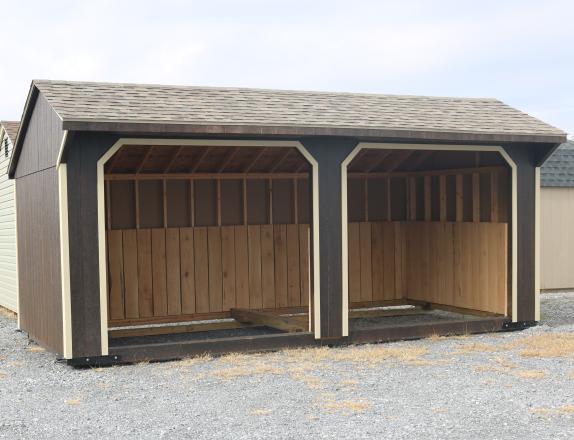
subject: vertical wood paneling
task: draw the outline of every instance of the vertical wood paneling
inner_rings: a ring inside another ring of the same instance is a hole
[[[299,255],[301,291],[301,306],[309,306],[310,288],[311,284],[310,279],[310,242],[309,225],[303,224],[299,224]]]
[[[405,298],[407,295],[407,284],[406,277],[407,269],[406,250],[407,246],[406,231],[406,224],[399,222],[393,222],[394,226],[395,240],[394,244],[395,264],[395,298]]]
[[[309,225],[304,224],[276,225],[232,226],[129,230],[113,230],[107,232],[108,248],[108,270],[110,274],[110,309],[113,313],[110,317],[113,325],[139,318],[139,322],[145,322],[145,318],[172,317],[227,312],[232,308],[259,308],[295,307],[309,304],[310,280]]]
[[[384,223],[380,222],[372,223],[371,233],[372,247],[372,294],[373,300],[381,300],[385,298],[384,289],[384,276],[385,266],[384,253],[385,249],[384,246]]]
[[[208,313],[210,309],[209,294],[209,265],[208,250],[207,227],[196,227],[194,230],[194,246],[195,268],[196,313]]]
[[[110,262],[109,281],[109,313],[111,319],[122,319],[124,316],[124,292],[123,273],[124,269],[122,247],[122,231],[108,231],[108,257]]]
[[[287,256],[287,233],[285,225],[274,225],[274,232],[275,264],[275,281],[276,303],[277,307],[286,307],[288,303],[288,279]]]
[[[383,233],[383,299],[389,299],[402,298],[402,293],[396,291],[395,277],[396,272],[395,241],[395,228],[393,223],[387,222],[383,224],[382,234]]]
[[[249,308],[249,258],[247,232],[247,226],[234,226],[235,238],[236,288],[236,307],[241,308]]]
[[[261,245],[260,226],[255,225],[253,226],[248,226],[248,240],[249,262],[249,307],[252,309],[262,309],[261,264]]]
[[[167,282],[168,315],[178,315],[182,313],[181,294],[181,282],[180,249],[180,231],[176,228],[168,228],[166,231],[166,260]]]
[[[349,285],[349,302],[361,302],[361,277],[360,246],[360,242],[359,223],[349,223],[348,228],[348,263]]]
[[[222,310],[223,300],[222,266],[221,249],[221,228],[217,227],[208,227],[208,241],[209,263],[209,312],[218,312]]]
[[[153,294],[154,316],[165,316],[167,313],[167,296],[166,273],[166,258],[165,235],[165,229],[152,229],[152,268]]]
[[[194,235],[193,228],[180,228],[180,245],[181,267],[181,287],[182,313],[187,314],[192,314],[196,312],[196,306],[195,301],[196,297],[195,290]]]
[[[137,237],[136,230],[125,230],[123,233],[123,270],[125,282],[125,318],[139,318],[138,267],[138,260]]]
[[[151,230],[147,229],[148,230],[137,230],[138,260],[138,285],[139,307],[139,317],[149,317],[153,316],[153,291],[152,268],[152,255],[151,234]]]
[[[233,226],[221,227],[221,244],[223,292],[223,304],[222,308],[226,311],[236,307],[236,276],[235,237],[235,231]]]
[[[272,225],[263,225],[261,228],[261,258],[262,274],[261,272],[262,296],[263,308],[274,308],[276,304],[275,297],[275,281],[274,258],[274,234]]]
[[[294,224],[286,225],[287,247],[287,271],[288,285],[287,289],[288,303],[291,306],[299,306],[301,297],[300,289],[299,246],[299,239],[298,226]]]
[[[359,225],[360,241],[360,262],[361,284],[361,301],[371,301],[373,297],[372,294],[372,265],[371,242],[371,224],[364,222]]]

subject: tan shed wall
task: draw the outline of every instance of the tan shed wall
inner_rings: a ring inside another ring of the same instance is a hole
[[[541,189],[541,209],[540,213],[541,223],[540,227],[541,255],[541,289],[569,289],[574,288],[574,188],[552,188],[546,187]]]
[[[0,238],[0,306],[4,307],[18,313],[17,294],[18,285],[17,272],[16,233],[15,202],[15,188],[14,181],[9,179],[7,174],[7,170],[13,146],[11,142],[9,145],[8,157],[5,153],[4,136],[0,136]]]

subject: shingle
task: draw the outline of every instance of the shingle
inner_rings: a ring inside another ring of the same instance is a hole
[[[13,143],[15,142],[18,132],[20,124],[20,122],[16,121],[1,121],[0,123],[5,129],[8,136],[12,142]]]
[[[574,141],[567,141],[560,146],[547,160],[541,168],[541,186],[546,187],[574,187]]]
[[[565,136],[564,132],[495,99],[410,96],[232,88],[218,88],[58,81],[36,80],[35,84],[63,121],[132,122],[138,123],[153,122],[207,125],[213,124],[234,125],[314,127],[358,128],[457,132],[472,133]]]

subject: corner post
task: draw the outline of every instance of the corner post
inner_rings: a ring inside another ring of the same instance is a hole
[[[342,320],[343,310],[342,232],[343,228],[341,210],[343,194],[341,176],[341,166],[346,157],[351,153],[357,144],[356,140],[341,138],[315,138],[301,140],[302,143],[318,163],[319,172],[319,231],[320,253],[320,280],[321,290],[320,295],[321,339],[334,339],[341,338],[343,334],[343,324]]]

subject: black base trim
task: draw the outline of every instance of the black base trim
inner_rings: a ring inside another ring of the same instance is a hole
[[[105,356],[99,356],[81,357],[69,359],[66,361],[67,365],[78,368],[81,367],[97,367],[117,365],[117,364],[122,363],[122,359],[120,355],[116,354]]]
[[[516,331],[521,330],[538,325],[538,321],[518,321],[516,322],[508,321],[503,324],[502,329],[506,331]]]

